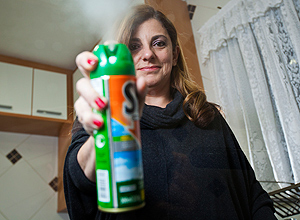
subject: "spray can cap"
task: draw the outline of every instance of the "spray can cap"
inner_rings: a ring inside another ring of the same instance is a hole
[[[118,43],[108,43],[104,45],[98,45],[94,48],[93,53],[98,57],[99,61],[97,66],[95,70],[90,73],[90,78],[97,78],[101,76],[108,75],[135,75],[135,70],[133,60],[130,52],[126,45]]]

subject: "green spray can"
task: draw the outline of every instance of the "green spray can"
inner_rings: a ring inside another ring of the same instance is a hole
[[[92,52],[98,57],[99,61],[97,68],[90,73],[91,83],[94,89],[102,96],[108,100],[108,107],[104,110],[95,112],[101,115],[104,121],[104,126],[98,130],[94,130],[94,135],[96,155],[96,182],[97,188],[98,208],[102,211],[114,213],[128,211],[142,208],[145,204],[143,172],[139,119],[138,101],[136,93],[136,81],[134,64],[131,54],[126,45],[122,44],[110,44],[106,45],[97,45]]]

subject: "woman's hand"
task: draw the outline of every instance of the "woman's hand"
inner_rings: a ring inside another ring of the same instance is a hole
[[[80,122],[88,134],[92,135],[94,129],[99,129],[103,124],[103,120],[100,115],[96,114],[92,112],[92,108],[99,110],[106,108],[107,104],[107,99],[99,95],[93,88],[90,82],[89,76],[91,71],[95,69],[98,63],[98,59],[93,53],[89,52],[81,52],[76,58],[76,63],[79,69],[84,77],[77,81],[76,88],[78,93],[80,97],[75,103],[75,107],[76,113]],[[136,83],[138,99],[139,99],[139,105],[140,115],[141,115],[144,103],[147,89],[144,77],[139,77]]]
[[[79,151],[77,155],[77,159],[79,164],[87,178],[94,182],[95,182],[95,151],[93,133],[93,129],[99,129],[103,124],[103,120],[100,115],[93,112],[92,109],[100,110],[107,107],[107,99],[99,95],[93,88],[90,82],[89,76],[91,71],[95,69],[98,63],[98,59],[93,53],[89,52],[81,52],[76,58],[76,63],[79,69],[84,77],[77,81],[76,88],[78,93],[80,97],[75,103],[75,107],[76,113],[80,122],[83,126],[87,133],[91,135],[87,141],[83,144]],[[140,77],[138,78],[136,83],[138,99],[139,99],[140,115],[141,115],[144,103],[147,90],[146,86],[145,79]]]
[[[89,76],[90,72],[96,68],[98,62],[98,58],[94,54],[90,52],[84,52],[79,54],[76,58],[76,63],[79,69],[84,77],[79,80],[76,84],[76,89],[79,95],[79,99],[75,103],[74,107],[79,121],[83,126],[87,133],[92,135],[94,129],[99,129],[103,124],[103,120],[100,115],[96,114],[92,112],[92,108],[99,110],[104,109],[107,104],[107,100],[99,95],[93,88],[90,82]]]

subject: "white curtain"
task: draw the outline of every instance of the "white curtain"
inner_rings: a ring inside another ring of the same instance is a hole
[[[277,188],[300,182],[300,72],[299,68],[300,54],[300,0],[232,0],[220,12],[206,23],[199,31],[199,54],[200,62],[207,67],[212,77],[216,96],[225,114],[226,118],[233,130],[241,146],[249,150],[249,159],[255,171],[257,177],[267,191],[271,191]]]

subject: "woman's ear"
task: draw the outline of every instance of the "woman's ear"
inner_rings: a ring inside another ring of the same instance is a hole
[[[172,66],[176,66],[177,64],[178,57],[180,52],[180,49],[178,45],[177,45],[175,49],[173,51],[173,55]]]

